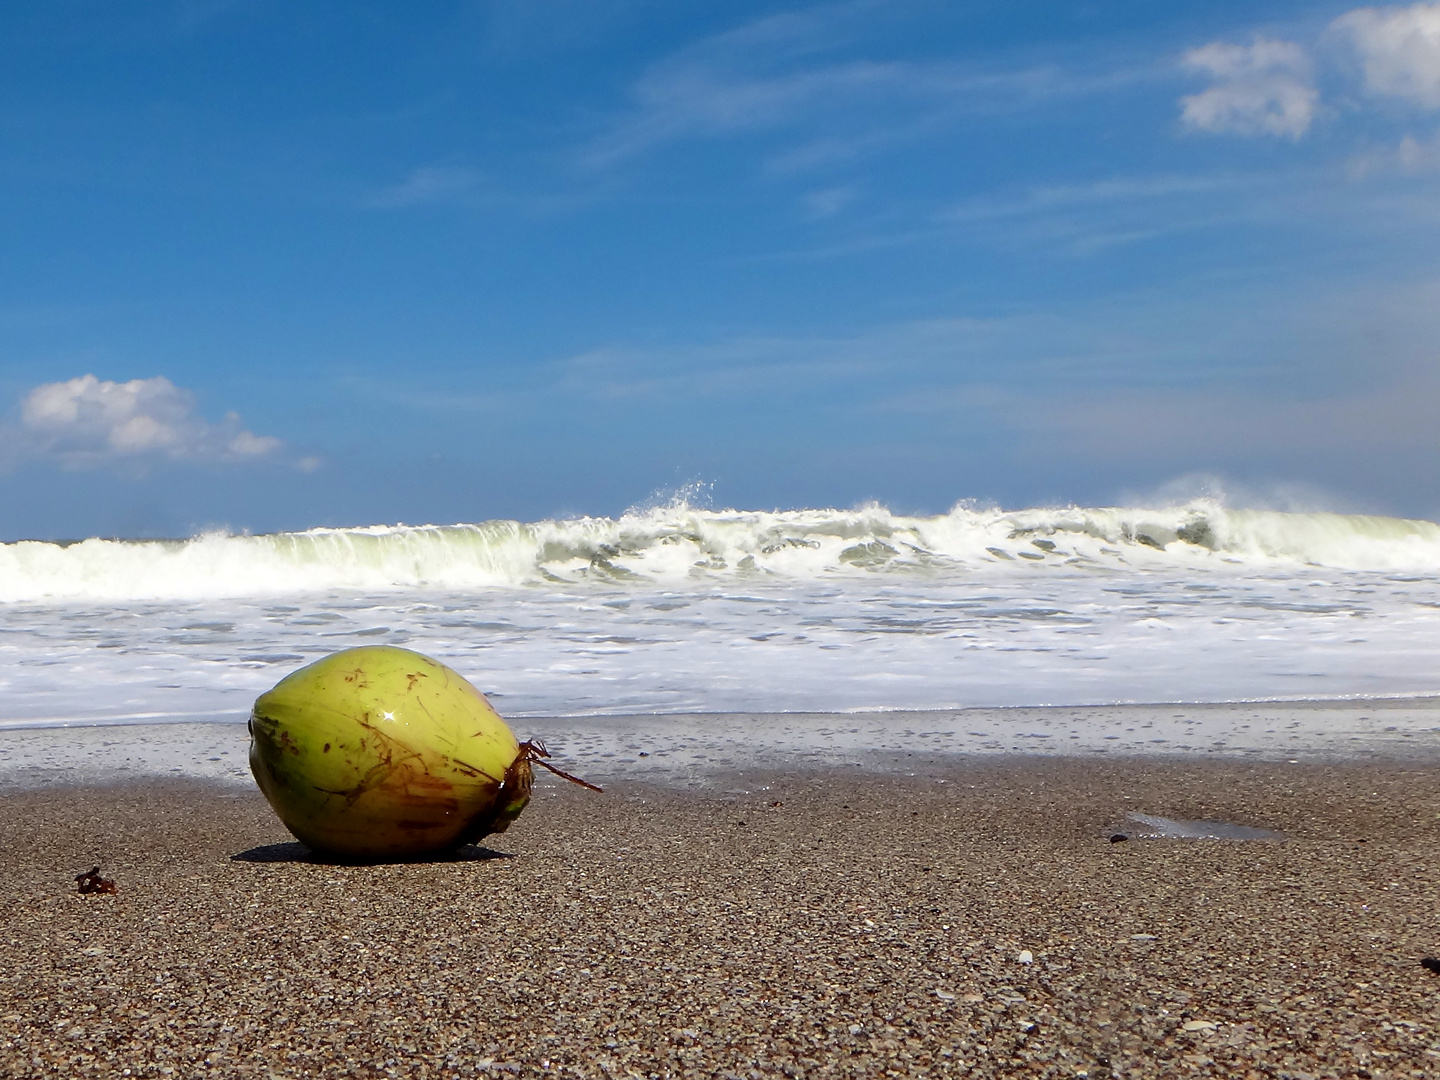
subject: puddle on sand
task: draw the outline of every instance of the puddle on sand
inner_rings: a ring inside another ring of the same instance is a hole
[[[1119,831],[1131,839],[1165,838],[1186,839],[1258,840],[1284,840],[1284,834],[1276,831],[1222,822],[1173,819],[1130,811],[1126,816],[1126,824],[1121,826]]]

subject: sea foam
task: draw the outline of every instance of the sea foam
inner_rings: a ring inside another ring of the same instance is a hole
[[[1157,568],[1227,561],[1259,566],[1312,565],[1339,569],[1426,572],[1440,571],[1440,526],[1430,522],[1373,516],[1240,510],[1203,500],[1168,508],[1039,508],[1016,511],[957,509],[932,517],[903,516],[875,506],[852,510],[718,511],[673,505],[604,518],[420,526],[380,525],[258,535],[211,533],[184,540],[117,540],[94,538],[72,543],[22,541],[0,545],[0,601],[195,599],[277,596],[334,590],[467,589],[564,582],[682,585],[697,578],[820,580],[864,573],[988,572],[1001,563],[1020,561]]]
[[[1391,518],[1237,510],[1203,500],[1169,508],[958,509],[932,517],[903,516],[879,507],[778,512],[717,511],[674,505],[605,518],[419,527],[396,525],[253,536],[213,534],[177,541],[18,542],[0,548],[0,727],[244,718],[254,697],[291,669],[348,645],[389,643],[432,654],[472,679],[508,717],[828,712],[1430,695],[1440,692],[1440,526]]]

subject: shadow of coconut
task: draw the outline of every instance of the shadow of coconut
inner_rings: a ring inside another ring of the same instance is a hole
[[[254,847],[232,855],[230,861],[260,864],[297,863],[324,865],[388,865],[418,863],[452,863],[515,858],[514,855],[475,845],[466,845],[454,850],[407,858],[398,857],[367,859],[354,859],[318,853],[298,842],[293,841]]]

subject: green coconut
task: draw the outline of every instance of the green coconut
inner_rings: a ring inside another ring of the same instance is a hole
[[[295,671],[257,699],[250,720],[250,765],[259,787],[286,827],[302,842],[317,852],[349,859],[408,858],[443,852],[507,829],[531,798],[532,762],[548,755],[538,741],[520,743],[483,695],[455,671],[421,654],[393,646],[346,649]],[[541,761],[542,765],[578,783],[587,785]]]

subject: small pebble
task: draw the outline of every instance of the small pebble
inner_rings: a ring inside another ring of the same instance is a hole
[[[1033,963],[1033,955],[1030,950],[1021,950],[1017,957],[1017,961],[1022,964],[1029,964]]]

